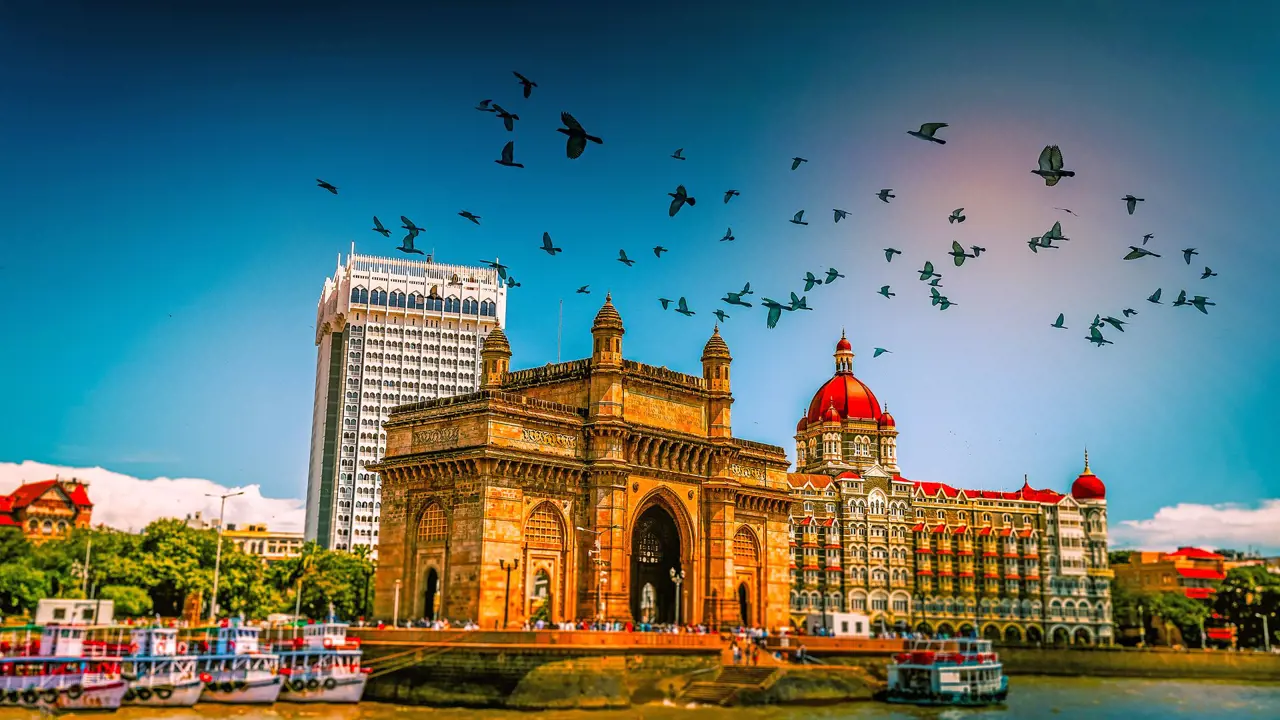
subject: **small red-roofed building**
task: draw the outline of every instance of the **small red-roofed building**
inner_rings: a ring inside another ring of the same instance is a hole
[[[1165,592],[1180,592],[1190,599],[1207,600],[1212,598],[1226,574],[1226,558],[1221,554],[1195,547],[1181,547],[1172,553],[1137,551],[1131,553],[1127,562],[1115,565],[1116,583],[1135,593],[1154,594]]]
[[[93,505],[89,498],[86,484],[74,478],[67,480],[56,478],[30,483],[24,483],[7,495],[0,496],[0,527],[20,527],[30,541],[38,543],[46,540],[65,537],[75,528],[89,528]]]

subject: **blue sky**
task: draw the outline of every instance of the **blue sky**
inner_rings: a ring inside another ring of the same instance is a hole
[[[450,263],[499,256],[524,285],[511,293],[507,324],[517,368],[554,361],[558,301],[564,298],[564,359],[588,355],[590,319],[610,289],[627,325],[626,356],[694,373],[717,306],[731,313],[722,331],[734,354],[735,433],[788,448],[799,413],[832,370],[831,350],[844,327],[859,354],[854,369],[898,418],[903,475],[969,487],[1014,488],[1026,472],[1034,485],[1066,490],[1088,444],[1094,470],[1108,483],[1113,517],[1142,519],[1174,504],[1251,503],[1279,496],[1277,346],[1267,272],[1280,258],[1268,217],[1278,153],[1265,131],[1280,113],[1278,10],[1270,3],[1077,3],[1049,10],[1016,3],[799,3],[558,5],[554,13],[522,3],[476,3],[449,13],[384,5],[193,3],[162,12],[141,2],[110,13],[78,3],[16,3],[0,9],[1,286],[13,301],[0,369],[10,382],[0,427],[0,460],[103,466],[129,475],[209,478],[226,485],[261,484],[268,495],[299,497],[304,491],[315,361],[313,326],[319,287],[354,240],[360,252],[392,254],[394,244],[367,230],[371,218],[407,215],[428,230],[418,244]],[[763,310],[725,307],[715,300],[749,280],[760,295],[781,298],[830,266],[848,277],[807,294],[813,313],[788,313],[776,330],[765,330]],[[565,109],[606,142],[570,162],[556,128]],[[1030,172],[1043,145],[1058,144],[1075,176],[1050,189]],[[1084,341],[1094,313],[1118,315],[1127,306],[1140,313],[1101,350]],[[931,259],[955,308],[939,313],[913,271]],[[1033,256],[1024,243],[1060,219],[1072,241]],[[512,134],[473,106],[488,97],[521,115]],[[1180,288],[1212,298],[1211,315],[1167,305]],[[700,202],[669,219],[666,194],[681,182]],[[905,135],[927,121],[949,122],[943,147]],[[946,253],[952,239],[989,251],[954,269]],[[685,296],[697,316],[663,313],[655,298]],[[1148,232],[1160,259],[1120,260]],[[511,138],[523,171],[492,163]],[[566,250],[553,260],[536,249],[545,230]],[[540,83],[526,101],[512,69]],[[1119,198],[1129,192],[1147,199],[1130,217]],[[340,186],[336,197],[314,187],[317,176]],[[949,226],[946,215],[963,205],[968,222]],[[478,228],[455,215],[466,208],[484,218]],[[614,260],[620,247],[639,262],[629,269]],[[873,196],[884,186],[899,196],[887,206]],[[1189,268],[1179,254],[1187,246],[1200,251]],[[885,283],[899,294],[889,301],[874,293]],[[1165,306],[1143,300],[1162,286]],[[786,222],[800,208],[811,226]],[[882,247],[905,251],[886,265]],[[1069,331],[1048,327],[1063,311]],[[738,241],[717,242],[731,225]],[[1221,275],[1200,281],[1204,264]],[[792,155],[811,161],[791,172]]]

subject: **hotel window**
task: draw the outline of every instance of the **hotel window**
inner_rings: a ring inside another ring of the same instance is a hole
[[[826,503],[825,508],[826,513],[833,513],[836,511],[836,507],[834,503]]]
[[[808,570],[804,572],[805,583],[811,585],[817,585],[818,575],[817,571]]]
[[[871,602],[872,611],[883,611],[887,610],[887,600],[884,598],[873,598]]]
[[[902,613],[907,611],[908,604],[906,599],[893,599],[892,606],[894,613]]]
[[[803,505],[803,509],[807,516],[813,512],[813,502],[805,502]]]

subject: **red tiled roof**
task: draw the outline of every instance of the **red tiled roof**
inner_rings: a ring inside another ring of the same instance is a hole
[[[1175,552],[1167,554],[1172,557],[1186,557],[1190,559],[1222,560],[1226,558],[1222,555],[1194,547],[1181,547]]]
[[[983,527],[978,533],[978,535],[983,536],[990,536],[992,528],[988,527]]]
[[[811,525],[815,522],[813,517],[808,517],[808,516],[801,519],[797,524],[803,526],[807,526]]]
[[[926,526],[922,523],[916,525],[912,527],[912,532],[924,532],[925,527]]]
[[[854,472],[850,471],[845,471],[837,475],[837,479],[861,479],[860,475]]]
[[[1203,579],[1219,581],[1225,579],[1225,574],[1214,569],[1204,568],[1193,568],[1179,567],[1175,569],[1181,577],[1192,579]]]
[[[922,491],[926,495],[930,497],[935,497],[940,491],[945,496],[951,498],[957,497],[961,491],[944,483],[938,482],[912,481],[914,485]]]
[[[832,478],[826,475],[821,474],[803,473],[788,473],[788,482],[792,488],[798,489],[809,486],[815,489],[825,489],[831,484]]]
[[[17,523],[8,515],[0,514],[0,527],[18,527]]]
[[[831,518],[827,518],[821,521],[820,524],[823,527],[831,527],[836,526],[837,522],[836,518],[832,517]]]
[[[89,499],[84,484],[65,482],[56,479],[21,485],[8,496],[10,506],[9,511],[25,508],[38,499],[54,486],[60,486],[72,503],[78,507],[89,508],[93,506]]]
[[[968,529],[967,525],[959,525],[952,529],[952,534],[964,534]]]
[[[940,524],[930,530],[933,533],[945,533],[948,527],[944,524]]]

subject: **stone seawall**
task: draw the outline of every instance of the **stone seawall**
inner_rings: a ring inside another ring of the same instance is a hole
[[[1280,655],[1248,652],[1149,650],[1123,649],[1055,649],[997,648],[1009,675],[1039,675],[1152,678],[1171,679],[1208,679],[1280,682]]]

